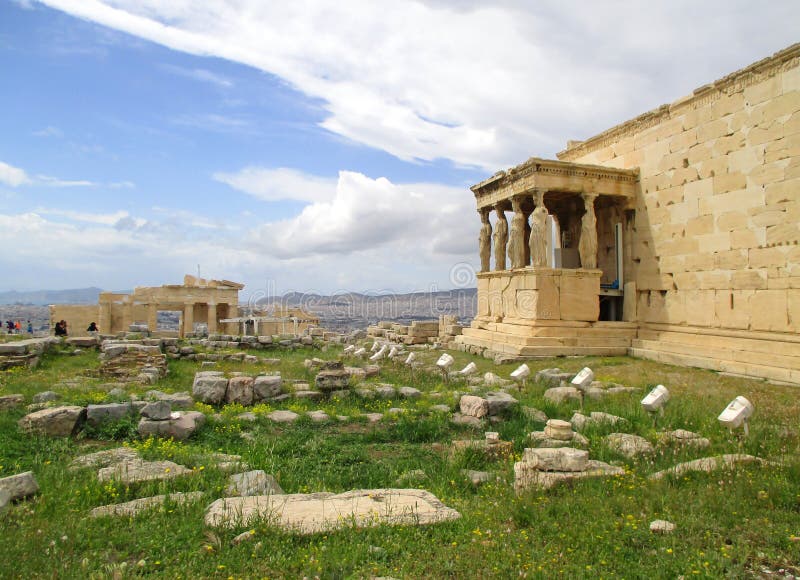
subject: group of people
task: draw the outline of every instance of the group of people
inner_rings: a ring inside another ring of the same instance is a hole
[[[8,334],[20,334],[24,331],[20,321],[6,320],[5,324]],[[26,329],[28,334],[33,334],[33,326],[30,320],[28,320]]]
[[[67,336],[68,332],[67,323],[64,319],[60,321],[56,322],[54,332],[55,336]]]

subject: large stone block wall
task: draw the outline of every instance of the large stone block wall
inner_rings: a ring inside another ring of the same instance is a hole
[[[800,248],[800,44],[795,46],[695,91],[693,95],[664,106],[571,147],[558,155],[563,160],[625,168],[641,168],[641,187],[634,213],[628,212],[624,227],[631,248],[625,257],[627,281],[635,281],[635,320],[667,331],[671,325],[716,329],[731,339],[727,343],[754,338],[758,332],[793,344],[788,359],[778,362],[797,374],[780,372],[773,377],[800,381]]]
[[[50,323],[52,329],[57,321],[64,320],[67,322],[67,327],[69,336],[88,336],[87,328],[91,322],[99,323],[99,311],[97,305],[59,305],[50,305]]]

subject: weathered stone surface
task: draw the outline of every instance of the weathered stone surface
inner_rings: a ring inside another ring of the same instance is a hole
[[[9,491],[5,489],[0,488],[0,520],[4,517],[10,506],[11,500],[11,496]]]
[[[20,419],[19,424],[20,429],[28,433],[38,433],[53,436],[71,436],[79,430],[86,417],[86,408],[77,406],[62,406],[44,409],[31,413]]]
[[[570,423],[562,420],[555,419],[551,419],[547,421],[544,431],[545,435],[550,438],[565,441],[571,441],[573,437],[573,431]]]
[[[330,420],[330,416],[322,410],[317,410],[313,411],[309,411],[305,414],[310,417],[312,421],[317,422],[324,422]]]
[[[418,389],[412,387],[404,386],[398,389],[398,393],[401,398],[411,399],[415,399],[420,397],[422,392]]]
[[[676,528],[675,524],[671,522],[664,520],[655,520],[649,524],[650,531],[654,533],[664,534],[668,534],[673,532]]]
[[[711,443],[709,439],[695,433],[681,429],[665,432],[657,434],[659,444],[673,444],[679,446],[689,446],[701,449],[705,449],[709,447]]]
[[[128,502],[97,507],[90,511],[89,516],[94,518],[101,517],[121,516],[134,517],[144,511],[163,504],[168,501],[175,504],[180,505],[200,500],[205,494],[200,491],[193,492],[178,492],[166,495],[161,495],[137,499]]]
[[[574,401],[580,401],[581,397],[580,392],[577,388],[570,386],[548,388],[544,394],[544,398],[556,404],[560,404],[571,400]]]
[[[566,447],[559,448],[526,448],[524,454],[523,460],[533,468],[543,471],[551,471],[568,472],[583,471],[587,468],[589,455],[588,451]]]
[[[169,403],[173,410],[178,409],[188,410],[194,406],[194,400],[188,392],[166,393],[155,390],[150,390],[144,395],[148,400],[163,401]]]
[[[652,454],[654,451],[652,444],[644,438],[637,435],[624,433],[612,433],[605,438],[606,445],[613,451],[632,459],[644,454]]]
[[[483,421],[476,417],[459,413],[454,413],[451,419],[451,423],[458,425],[464,425],[472,427],[480,427],[483,425]]]
[[[89,348],[98,346],[99,342],[97,336],[83,336],[79,337],[70,337],[66,339],[66,343],[72,346],[84,348]]]
[[[530,488],[548,489],[560,483],[590,477],[597,477],[623,475],[624,469],[596,460],[588,460],[585,471],[573,472],[559,472],[541,471],[523,461],[515,463],[514,467],[515,477],[515,490],[518,494]]]
[[[338,369],[322,370],[316,375],[315,382],[316,387],[319,391],[328,392],[340,390],[344,390],[349,388],[350,374],[343,368]]]
[[[247,524],[254,519],[264,519],[276,526],[295,533],[304,534],[318,533],[351,526],[366,527],[384,524],[389,525],[421,525],[453,520],[461,517],[458,512],[445,506],[430,492],[414,489],[374,489],[370,490],[356,490],[335,495],[330,493],[275,495],[219,499],[208,507],[205,519],[207,525],[215,527],[234,527]]]
[[[589,441],[581,434],[573,432],[572,438],[568,440],[555,439],[550,437],[543,431],[532,432],[529,437],[532,443],[535,447],[544,448],[569,447],[574,447],[587,448],[589,445]]]
[[[228,479],[228,484],[225,490],[226,495],[231,496],[254,496],[276,494],[284,494],[283,490],[273,476],[265,473],[263,470],[253,470],[248,472],[231,475]]]
[[[253,398],[255,402],[269,400],[282,394],[283,387],[283,383],[280,375],[271,375],[263,376],[255,377],[253,385]]]
[[[6,395],[0,396],[0,411],[15,408],[22,405],[25,400],[24,395],[20,394],[12,394],[10,395]]]
[[[376,397],[382,399],[390,399],[396,396],[397,392],[394,386],[386,384],[381,384],[375,386],[373,390]]]
[[[365,375],[365,378],[369,378],[375,376],[377,376],[380,372],[380,365],[368,365],[363,366],[363,371]]]
[[[138,452],[134,449],[127,447],[119,447],[115,448],[96,452],[76,457],[69,465],[69,470],[75,470],[85,468],[97,468],[106,467],[127,461],[131,461],[139,458]]]
[[[507,393],[501,391],[499,392],[491,392],[486,394],[485,398],[488,404],[488,415],[497,416],[505,414],[518,404],[518,400]]]
[[[171,437],[177,440],[185,440],[195,433],[198,428],[205,424],[206,418],[204,414],[196,411],[183,411],[178,413],[177,417],[166,420],[152,420],[145,418],[141,419],[138,426],[138,431],[141,436],[145,437],[152,435],[166,438]]]
[[[267,416],[267,418],[274,422],[281,423],[292,423],[297,420],[299,416],[298,414],[288,410],[279,410],[271,412]]]
[[[32,403],[42,403],[54,401],[59,399],[60,395],[53,391],[48,390],[35,394],[32,398]]]
[[[219,376],[208,374],[213,371],[204,371],[196,374],[193,385],[192,394],[195,399],[207,404],[218,405],[222,403],[225,397],[228,385],[228,379]]]
[[[142,417],[155,421],[161,421],[170,420],[172,411],[171,406],[167,401],[157,401],[146,404],[141,410],[140,413]]]
[[[533,407],[523,406],[521,409],[522,413],[529,419],[535,421],[535,422],[546,423],[548,419],[547,415],[542,411]]]
[[[306,390],[299,390],[294,393],[293,396],[298,399],[307,399],[315,401],[322,400],[325,396],[324,394],[318,391]]]
[[[658,480],[670,475],[679,477],[688,472],[711,472],[718,469],[734,469],[737,465],[741,465],[753,463],[763,463],[763,460],[755,456],[744,454],[725,454],[725,455],[703,458],[679,464],[668,469],[650,475],[650,480]]]
[[[481,418],[487,415],[489,410],[489,404],[485,399],[472,395],[463,395],[460,400],[459,405],[461,414],[477,418]]]
[[[573,373],[563,372],[558,368],[550,368],[538,371],[535,377],[536,382],[542,383],[549,387],[556,387],[560,386],[561,382],[564,381],[568,382],[573,378]]]
[[[166,480],[193,473],[192,470],[170,461],[145,461],[138,458],[102,468],[98,472],[98,481],[118,480],[122,483],[133,483]]]
[[[237,403],[245,406],[249,406],[253,404],[254,396],[254,378],[245,376],[239,376],[230,378],[225,397],[226,402],[231,403]]]
[[[125,403],[114,403],[91,405],[87,405],[87,424],[94,426],[98,426],[103,423],[117,421],[133,414],[134,410],[130,402]]]
[[[493,460],[511,456],[513,453],[513,443],[506,441],[494,440],[496,441],[489,441],[485,439],[477,440],[455,440],[451,442],[450,447],[451,453],[456,453],[468,450],[482,454],[489,460]]]
[[[39,492],[39,486],[32,471],[29,471],[2,478],[0,478],[0,490],[6,491],[9,496],[9,501],[14,501],[32,496]]]
[[[492,477],[492,473],[483,471],[472,470],[466,469],[462,469],[460,473],[466,477],[473,485],[478,486],[491,481],[493,476]]]

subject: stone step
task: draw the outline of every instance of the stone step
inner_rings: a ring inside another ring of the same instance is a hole
[[[638,334],[638,338],[646,340],[715,347],[754,352],[800,357],[800,343],[787,340],[785,341],[777,340],[774,334],[767,335],[759,339],[756,334],[753,338],[746,337],[709,334],[705,329],[679,331],[642,328]]]
[[[729,346],[725,348],[688,340],[680,343],[676,341],[635,339],[632,343],[632,347],[650,350],[658,350],[682,355],[697,356],[705,358],[734,361],[762,366],[776,367],[790,369],[800,369],[800,357],[742,350]],[[689,335],[684,335],[688,339]]]

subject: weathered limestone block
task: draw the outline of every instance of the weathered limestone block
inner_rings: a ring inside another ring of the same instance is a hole
[[[254,519],[264,519],[290,532],[302,534],[318,533],[352,526],[367,527],[383,524],[390,525],[423,525],[458,519],[461,514],[441,503],[431,492],[414,489],[374,489],[370,490],[356,490],[339,494],[326,493],[274,495],[218,499],[207,508],[205,523],[213,527],[234,527],[247,524]]]
[[[657,434],[660,444],[674,444],[680,446],[689,446],[704,449],[710,447],[710,440],[696,433],[681,429]]]
[[[404,386],[398,389],[398,394],[401,398],[410,399],[416,399],[420,397],[422,393],[417,389],[412,387]]]
[[[632,459],[642,455],[654,453],[654,449],[651,443],[642,437],[633,434],[623,433],[612,433],[605,438],[606,445],[612,450],[625,456]]]
[[[125,403],[114,403],[91,405],[87,405],[87,423],[92,426],[96,427],[106,422],[118,421],[133,414],[134,409],[130,402]]]
[[[0,411],[15,408],[22,405],[25,399],[23,394],[12,394],[10,395],[6,395],[0,396]]]
[[[6,491],[10,497],[9,501],[14,501],[34,495],[39,492],[39,486],[32,471],[29,471],[7,477],[0,478],[0,490]]]
[[[231,403],[237,403],[246,406],[252,405],[254,398],[254,378],[245,376],[232,377],[229,381],[225,397],[226,402]]]
[[[150,400],[162,401],[168,403],[172,409],[191,409],[194,405],[194,400],[188,392],[171,393],[170,394],[155,390],[146,392],[145,397]]]
[[[649,526],[649,530],[654,533],[663,534],[667,534],[671,533],[676,529],[676,525],[674,523],[664,520],[653,520]]]
[[[500,391],[487,393],[485,397],[488,405],[488,414],[492,416],[497,416],[505,414],[518,404],[518,400],[507,393]]]
[[[571,472],[563,472],[541,471],[524,461],[518,462],[514,464],[515,480],[514,486],[516,492],[520,493],[531,488],[548,489],[560,483],[590,477],[604,477],[624,474],[624,469],[596,460],[588,460],[585,471]]]
[[[329,368],[325,370],[321,370],[316,376],[315,381],[316,388],[322,392],[329,392],[349,389],[350,384],[350,375],[339,362],[340,368]]]
[[[192,394],[195,398],[206,404],[218,405],[223,402],[228,386],[228,379],[216,374],[206,374],[214,371],[204,371],[196,374],[193,385]]]
[[[79,430],[86,418],[86,408],[77,406],[62,406],[44,409],[29,414],[22,418],[18,423],[21,430],[28,433],[38,433],[53,436],[60,436],[65,437],[73,435]]]
[[[299,418],[298,414],[288,410],[278,410],[270,413],[267,416],[268,419],[274,422],[281,423],[292,423]]]
[[[69,470],[76,470],[86,468],[97,468],[106,467],[127,461],[131,461],[139,458],[138,452],[134,449],[127,447],[120,447],[107,450],[100,451],[76,457],[69,465]]]
[[[280,375],[263,375],[255,378],[253,385],[253,396],[254,402],[269,400],[280,395],[283,390],[283,383]]]
[[[398,394],[394,386],[387,384],[380,384],[376,385],[373,391],[376,397],[382,399],[390,399],[394,398]]]
[[[193,435],[205,422],[206,418],[204,414],[196,411],[181,412],[177,418],[171,418],[167,420],[153,420],[145,418],[141,419],[138,426],[138,432],[143,438],[151,435],[160,437],[171,438],[182,441],[187,439]]]
[[[536,422],[545,423],[549,420],[547,416],[543,411],[532,407],[524,406],[521,409],[523,414],[529,419]]]
[[[732,469],[740,464],[763,463],[763,460],[755,456],[744,454],[725,454],[725,455],[703,458],[679,464],[666,470],[660,471],[650,475],[650,480],[658,480],[670,475],[679,477],[686,473],[695,471],[702,472],[711,472],[718,469]]]
[[[128,502],[97,507],[90,511],[89,516],[93,518],[119,516],[134,517],[145,511],[161,505],[167,502],[178,505],[182,505],[200,500],[205,494],[201,491],[196,491],[192,492],[178,492],[166,495],[161,495],[136,499]]]
[[[474,417],[479,419],[487,415],[489,411],[489,405],[488,401],[480,397],[469,395],[463,395],[460,400],[459,404],[460,410],[462,415]]]
[[[587,468],[589,455],[588,451],[564,447],[559,448],[526,448],[524,454],[523,461],[527,462],[530,466],[542,471],[555,471],[566,472],[583,471]]]
[[[570,420],[572,428],[580,431],[590,426],[597,426],[605,424],[610,425],[615,425],[621,422],[626,422],[625,418],[602,412],[591,412],[589,417],[577,412],[575,412]]]
[[[157,481],[166,480],[193,473],[192,470],[170,461],[146,461],[139,459],[131,460],[111,466],[102,468],[98,472],[98,480],[102,482],[112,480],[117,480],[122,483],[136,483],[148,481]]]
[[[283,490],[273,476],[265,473],[263,470],[255,470],[232,475],[228,479],[228,484],[225,490],[226,496],[236,496],[240,497],[279,494],[284,494]]]
[[[170,419],[172,410],[170,404],[165,400],[147,403],[141,410],[140,413],[143,418],[149,419],[155,421],[164,421]]]
[[[570,423],[562,420],[555,419],[551,419],[547,421],[544,431],[545,435],[549,438],[564,441],[570,441],[573,437],[573,431]]]

